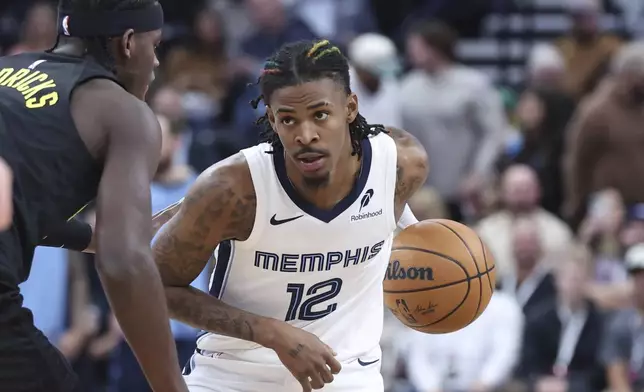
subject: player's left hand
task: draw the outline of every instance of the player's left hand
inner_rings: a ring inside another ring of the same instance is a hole
[[[280,322],[276,320],[273,339],[266,347],[273,349],[285,366],[301,384],[304,392],[310,392],[314,389],[322,389],[324,385],[333,381],[334,375],[340,373],[341,365],[335,357],[336,353],[316,336],[308,332],[284,322]]]

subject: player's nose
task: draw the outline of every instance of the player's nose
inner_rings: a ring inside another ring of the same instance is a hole
[[[296,142],[301,145],[309,145],[319,140],[319,135],[315,127],[307,123],[303,123],[300,128],[296,136]]]

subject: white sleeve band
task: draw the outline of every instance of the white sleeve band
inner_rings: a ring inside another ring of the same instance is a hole
[[[409,207],[408,204],[406,204],[403,212],[397,224],[397,225],[400,229],[404,229],[409,226],[419,222]]]

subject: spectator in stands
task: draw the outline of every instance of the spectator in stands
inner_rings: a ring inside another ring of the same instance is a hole
[[[557,215],[561,214],[561,209],[563,202],[563,175],[561,166],[564,150],[565,130],[575,110],[574,100],[564,93],[553,89],[539,88],[530,88],[522,94],[516,111],[521,135],[512,151],[506,151],[500,158],[499,165],[502,170],[510,164],[518,163],[525,164],[533,168],[537,174],[542,188],[540,204],[548,211]]]
[[[418,138],[432,158],[433,171],[428,178],[428,184],[435,187],[447,203],[452,219],[462,220],[461,203],[478,192],[493,170],[493,165],[503,143],[503,135],[507,126],[500,95],[486,76],[478,71],[459,64],[455,57],[456,34],[451,28],[439,22],[425,22],[414,27],[407,37],[407,54],[414,69],[403,79],[401,98],[404,128]]]
[[[84,260],[80,260],[76,257],[71,257],[71,253],[64,249],[44,247],[38,247],[35,254],[30,279],[21,285],[21,292],[24,298],[24,305],[34,313],[34,323],[55,346],[61,351],[77,372],[81,380],[82,391],[92,391],[93,380],[88,378],[82,362],[86,359],[84,355],[87,345],[98,331],[99,325],[99,314],[97,309],[93,306],[89,289],[89,283],[84,264]]]
[[[370,33],[359,36],[349,44],[348,55],[351,65],[351,90],[358,95],[360,104],[360,112],[372,124],[384,124],[397,127],[402,127],[402,122],[400,108],[400,87],[397,79],[397,75],[400,69],[397,50],[393,42],[387,37],[374,33]]]
[[[525,165],[511,165],[503,174],[501,181],[501,189],[502,209],[482,220],[476,227],[476,231],[486,243],[496,260],[498,280],[512,278],[517,272],[516,250],[513,244],[513,234],[515,234],[515,223],[518,218],[525,217],[534,223],[534,228],[537,232],[540,251],[545,255],[565,247],[571,242],[572,233],[565,223],[554,215],[539,206],[539,201],[541,192],[538,179],[533,169]]]
[[[519,377],[524,381],[536,392],[601,392],[605,385],[602,366],[599,359],[599,342],[602,338],[604,322],[603,317],[596,308],[585,296],[585,289],[592,276],[592,256],[585,247],[575,245],[555,255],[556,261],[554,273],[557,292],[556,300],[546,302],[537,307],[526,321],[521,362],[518,372]]]
[[[568,141],[565,173],[567,189],[565,213],[573,221],[579,221],[592,193],[607,188],[615,188],[622,196],[627,205],[644,201],[644,182],[636,180],[644,177],[644,141],[641,130],[644,119],[644,42],[635,42],[627,45],[618,52],[612,65],[613,72],[581,106],[568,132]]]
[[[548,258],[549,254],[544,251],[543,239],[536,218],[521,217],[514,220],[510,237],[513,254],[516,265],[516,272],[512,275],[507,274],[497,279],[497,284],[504,291],[513,295],[525,314],[528,319],[542,303],[553,300],[555,295],[554,279],[550,271],[551,267]]]
[[[68,261],[68,251],[56,248],[39,247],[35,253],[32,274],[35,280],[21,284],[21,292],[24,298],[24,303],[34,314],[35,325],[72,361],[84,345],[87,338],[93,334],[95,329],[86,327],[89,301],[86,290],[82,290],[84,276],[77,274]],[[71,328],[67,329],[66,313],[71,310]],[[46,285],[47,291],[43,289]],[[77,315],[73,312],[77,310]]]
[[[283,1],[279,0],[244,0],[247,13],[255,31],[242,41],[241,50],[247,57],[248,68],[255,68],[254,75],[259,75],[263,61],[287,42],[316,39],[315,35],[306,23],[294,14],[289,13]]]
[[[43,51],[52,48],[56,40],[57,30],[57,14],[51,2],[41,1],[34,4],[29,10],[22,26],[22,32],[20,42],[8,50],[9,55],[27,52]]]
[[[181,137],[181,146],[175,158],[178,163],[184,164],[188,162],[188,156],[189,150],[192,140],[192,135],[186,124],[186,117],[183,105],[183,96],[179,90],[168,85],[164,85],[155,90],[153,94],[147,94],[150,98],[150,106],[154,112],[166,118],[172,123],[177,124],[183,124],[184,128]]]
[[[169,52],[164,62],[164,71],[166,82],[181,91],[198,91],[209,95],[214,101],[224,96],[230,73],[235,70],[229,66],[226,50],[226,39],[221,15],[215,11],[205,7],[195,17],[193,36],[188,44],[178,46]]]
[[[331,40],[340,47],[344,47],[359,34],[370,31],[376,31],[375,20],[373,13],[371,11],[371,5],[369,0],[342,0],[341,2],[336,0],[298,0],[294,2],[295,13],[308,25],[309,25],[316,36],[323,37]]]
[[[530,88],[537,88],[541,89],[545,88],[557,90],[564,90],[566,87],[566,65],[562,54],[556,46],[542,43],[536,45],[531,49],[526,66],[526,85]]]
[[[194,38],[185,46],[180,46],[170,51],[165,65],[166,69],[167,82],[182,93],[184,110],[187,124],[192,133],[189,155],[189,162],[197,171],[203,171],[215,162],[219,161],[252,144],[255,140],[249,140],[249,129],[253,122],[246,117],[244,126],[239,125],[236,110],[239,105],[249,106],[250,97],[245,97],[248,84],[254,80],[251,74],[254,70],[244,66],[243,62],[239,62],[230,58],[227,51],[229,43],[225,34],[222,16],[219,12],[206,7],[195,16]]]
[[[433,219],[448,219],[448,213],[445,204],[436,190],[430,187],[424,187],[419,190],[409,199],[408,203],[415,216],[420,220]]]
[[[606,332],[602,349],[602,358],[607,369],[607,377],[610,390],[623,392],[638,391],[644,389],[644,323],[641,315],[644,310],[644,243],[631,247],[626,254],[626,265],[634,282],[633,306],[616,314]]]
[[[621,44],[621,40],[613,35],[600,32],[599,20],[602,9],[600,0],[568,0],[568,8],[572,23],[572,30],[569,35],[556,41],[556,45],[562,53],[566,64],[566,75],[565,79],[569,92],[579,99],[592,91],[608,69],[610,60]]]
[[[492,297],[488,306],[478,319],[465,328],[449,334],[433,335],[411,332],[407,365],[410,379],[418,392],[492,392],[509,380],[513,370],[518,361],[523,327],[523,315],[519,306],[511,296],[502,292],[495,292]]]

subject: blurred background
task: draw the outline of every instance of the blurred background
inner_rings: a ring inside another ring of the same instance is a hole
[[[490,392],[495,391],[576,392],[644,390],[644,153],[644,42],[644,0],[161,0],[167,16],[157,80],[149,95],[149,104],[157,113],[164,133],[163,156],[151,193],[155,212],[181,198],[201,170],[256,142],[259,131],[252,122],[259,114],[248,103],[259,94],[255,85],[264,58],[288,41],[325,37],[342,48],[352,64],[352,89],[358,94],[361,113],[371,122],[401,127],[414,134],[429,152],[432,170],[425,187],[409,202],[418,219],[451,218],[475,227],[497,259],[497,290],[484,314],[467,328],[449,335],[424,335],[408,330],[387,312],[382,365],[388,392]],[[26,306],[33,310],[36,324],[67,357],[83,380],[84,391],[149,391],[112,316],[89,255],[39,247],[30,280],[22,286]],[[0,4],[0,52],[5,55],[48,49],[54,45],[57,27],[55,1],[3,0]],[[185,363],[194,350],[196,331],[177,323],[172,324],[181,360]],[[208,269],[192,284],[206,291],[209,273]]]

